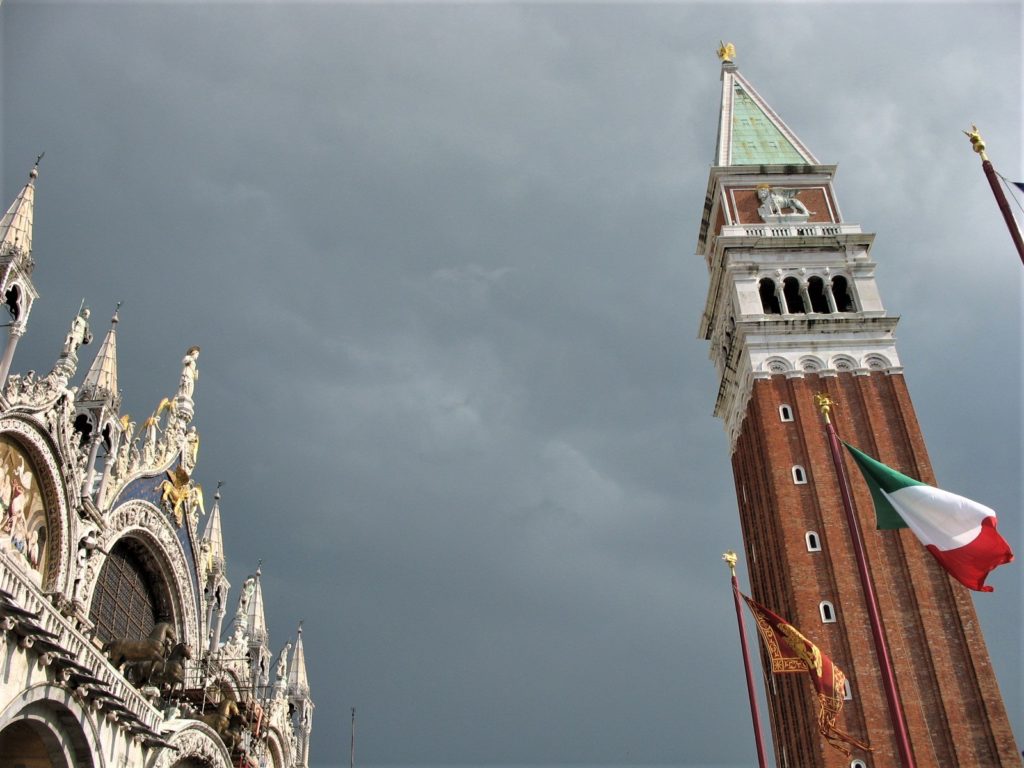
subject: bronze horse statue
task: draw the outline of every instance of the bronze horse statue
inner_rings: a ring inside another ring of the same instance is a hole
[[[216,711],[202,714],[197,718],[210,727],[220,735],[223,740],[228,732],[229,726],[233,718],[240,717],[240,711],[237,702],[230,698],[224,697],[220,702]]]
[[[102,650],[108,657],[115,668],[120,669],[122,665],[129,661],[134,662],[147,661],[154,662],[164,660],[170,645],[177,639],[173,625],[167,622],[160,622],[155,625],[148,638],[143,640],[119,639],[110,640],[103,646]]]
[[[151,682],[159,687],[168,686],[172,695],[177,688],[184,689],[185,679],[185,660],[192,659],[191,647],[185,643],[178,643],[171,651],[166,659],[153,662],[149,670],[148,678]]]

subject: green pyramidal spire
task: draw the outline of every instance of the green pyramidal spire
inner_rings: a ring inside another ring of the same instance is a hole
[[[722,101],[716,162],[718,166],[802,165],[818,165],[817,159],[739,72],[731,59],[725,59],[722,68]]]

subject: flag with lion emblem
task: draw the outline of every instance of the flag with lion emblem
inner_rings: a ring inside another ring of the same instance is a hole
[[[819,730],[831,746],[849,756],[851,750],[849,745],[870,751],[870,747],[836,728],[835,723],[844,703],[846,677],[840,668],[833,664],[830,658],[787,621],[740,592],[750,608],[771,661],[773,673],[809,672],[820,706],[818,718]]]

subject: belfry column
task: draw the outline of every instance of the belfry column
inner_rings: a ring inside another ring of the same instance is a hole
[[[13,360],[14,355],[18,342],[25,332],[26,328],[24,323],[20,324],[16,323],[11,325],[7,341],[2,358],[0,358],[0,389],[4,386],[8,377]]]

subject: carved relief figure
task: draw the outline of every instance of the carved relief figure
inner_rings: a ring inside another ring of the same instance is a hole
[[[765,220],[771,216],[784,216],[783,210],[787,208],[792,209],[792,215],[799,215],[808,216],[812,214],[802,202],[797,197],[799,190],[787,189],[774,189],[767,185],[760,185],[757,191],[758,197],[762,204],[758,209],[759,215]]]
[[[185,437],[185,445],[182,457],[182,462],[186,469],[190,472],[194,469],[197,463],[200,442],[198,433],[195,427],[193,426],[187,430]]]
[[[33,569],[42,572],[47,536],[45,513],[40,491],[30,459],[13,441],[0,436],[0,547],[16,554]]]
[[[279,682],[285,680],[287,673],[287,658],[292,646],[291,642],[287,642],[279,657],[276,670],[276,678]]]

